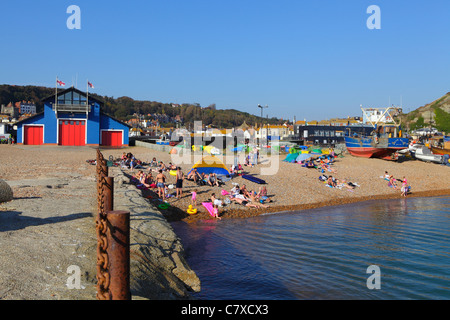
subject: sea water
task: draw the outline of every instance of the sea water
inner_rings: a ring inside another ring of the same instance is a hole
[[[450,196],[429,198],[411,198],[380,201],[369,201],[355,204],[301,211],[279,213],[243,219],[204,220],[193,223],[176,222],[171,225],[182,241],[186,252],[187,262],[200,278],[202,291],[193,295],[197,299],[233,300],[248,299],[252,300],[335,299],[450,299]],[[372,274],[370,266],[379,267],[380,274]]]

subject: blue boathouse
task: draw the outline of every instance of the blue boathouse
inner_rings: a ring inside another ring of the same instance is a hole
[[[128,146],[129,142],[129,132],[130,126],[102,112],[103,102],[100,101],[73,87],[72,87],[57,93],[57,98],[55,98],[55,94],[44,99],[44,111],[40,113],[16,123],[17,129],[17,143],[28,145],[54,145],[77,146],[108,146],[117,147]]]

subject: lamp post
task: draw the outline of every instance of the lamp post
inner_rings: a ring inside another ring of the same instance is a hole
[[[264,108],[268,108],[268,105],[264,106],[262,106],[259,104],[258,103],[258,108],[262,109],[261,110],[261,130],[260,128],[261,132],[261,143],[262,141],[262,136],[263,120],[263,110]],[[266,135],[267,137],[267,133],[266,131]]]

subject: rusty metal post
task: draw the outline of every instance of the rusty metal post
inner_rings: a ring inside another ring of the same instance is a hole
[[[109,268],[110,280],[109,289],[112,300],[131,300],[130,287],[130,213],[127,211],[109,211],[107,214],[107,223],[108,227],[107,236],[108,247],[107,250],[109,261]]]
[[[104,212],[113,211],[114,209],[114,204],[113,206],[114,200],[114,178],[112,177],[104,177],[105,181],[104,188],[103,193],[104,191]]]

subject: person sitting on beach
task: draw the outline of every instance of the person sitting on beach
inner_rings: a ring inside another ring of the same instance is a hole
[[[398,189],[396,182],[396,181],[393,176],[394,175],[390,175],[389,178],[388,187],[392,187],[394,189]]]
[[[240,192],[239,184],[236,183],[233,188],[232,188],[230,192],[232,193],[230,194],[234,196],[241,193]]]
[[[153,167],[157,167],[158,165],[158,164],[155,157],[154,157],[150,163],[150,166]]]
[[[390,174],[389,176],[388,171],[385,171],[385,173],[383,177],[385,181],[386,180],[389,181],[390,179]]]
[[[219,183],[216,177],[216,174],[215,173],[211,173],[207,178],[207,183],[211,186],[219,186]]]
[[[244,183],[240,189],[240,193],[244,195],[245,197],[249,197],[250,194],[248,190],[247,189],[245,184]]]
[[[268,198],[266,186],[262,186],[262,188],[261,186],[257,195],[257,199],[258,198],[264,201],[268,200],[268,202],[272,202],[273,201],[269,198]]]
[[[216,198],[215,195],[215,193],[212,193],[210,199],[213,204],[214,205],[218,205],[216,206],[222,207],[222,202],[221,200]]]
[[[162,162],[164,161],[160,161],[159,164],[159,170],[166,171],[167,169],[164,163]]]
[[[259,208],[268,208],[269,206],[270,205],[265,205],[257,200],[254,194],[252,193],[249,194],[249,199],[251,203],[252,204],[256,205]]]
[[[167,170],[177,170],[177,166],[173,164],[170,162],[169,161],[169,166],[168,164]]]
[[[213,212],[212,216],[220,220],[221,218],[219,216],[218,211],[218,207],[219,206],[215,205],[213,207]]]
[[[194,169],[190,171],[187,177],[187,179],[191,180],[191,179],[195,182],[197,183],[201,178],[201,176],[198,172],[196,168],[194,168]]]
[[[335,179],[330,175],[327,180],[327,184],[331,187],[336,187],[337,184],[336,183]]]

